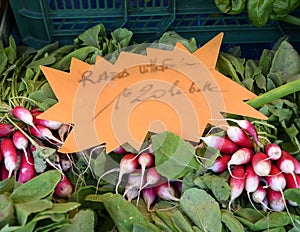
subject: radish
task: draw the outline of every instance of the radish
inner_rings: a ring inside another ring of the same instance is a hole
[[[252,200],[257,203],[263,204],[263,201],[267,195],[267,191],[266,188],[262,187],[264,186],[259,185],[256,190],[252,193]]]
[[[162,176],[157,172],[156,167],[152,167],[147,170],[146,178],[146,182],[141,189],[142,189],[150,185],[151,186],[152,186],[159,183],[162,179]]]
[[[258,188],[260,180],[260,177],[255,173],[251,164],[248,164],[245,169],[246,174],[245,179],[245,189],[248,195],[253,192]]]
[[[289,159],[292,160],[292,161],[294,165],[294,167],[295,171],[294,169],[295,174],[300,174],[300,163],[296,158],[286,151],[282,150],[282,154]]]
[[[61,159],[60,158],[60,163],[63,171],[67,171],[70,170],[72,165],[70,160],[65,158]]]
[[[235,143],[237,145],[241,147],[249,148],[252,149],[253,147],[253,142],[250,137],[246,134],[245,133],[240,127],[234,126],[229,126],[226,131],[227,135],[231,141]]]
[[[283,174],[286,180],[286,184],[287,188],[291,189],[292,188],[300,188],[300,176],[296,174],[294,175],[287,173],[285,173]]]
[[[9,177],[9,173],[5,166],[4,162],[1,162],[0,165],[0,179],[1,181],[5,180]]]
[[[282,152],[280,146],[274,143],[270,143],[265,146],[265,152],[268,157],[272,160],[278,160],[281,156]]]
[[[35,172],[34,164],[33,166],[34,161],[33,157],[29,149],[27,148],[28,153],[22,152],[21,155],[21,161],[18,178],[18,182],[23,183],[24,183],[30,180],[35,177],[36,173]]]
[[[278,167],[282,172],[287,173],[292,173],[290,174],[294,173],[295,169],[294,163],[290,158],[284,151],[281,156],[277,161],[276,163]]]
[[[284,176],[277,167],[276,165],[272,164],[271,166],[271,170],[269,174],[265,178],[270,188],[274,190],[275,191],[283,191],[283,190],[286,186],[286,180]]]
[[[230,165],[238,165],[245,164],[249,163],[253,154],[253,151],[251,149],[247,148],[241,148],[235,152],[232,156],[230,160],[227,165],[228,167],[228,169],[231,175]]]
[[[126,188],[127,190],[134,189],[132,188],[138,189],[140,185],[141,182],[143,184],[145,181],[143,177],[142,179],[142,175],[140,171],[138,170],[139,171],[135,171],[129,174],[127,178]],[[125,196],[127,194],[126,189],[124,193],[123,196]]]
[[[58,197],[63,198],[69,198],[71,195],[73,191],[73,188],[71,183],[67,177],[68,176],[62,175],[61,179],[58,183],[55,188],[55,193]]]
[[[40,119],[36,117],[37,116],[43,112],[39,112],[34,114],[36,115],[33,117],[33,123],[36,125],[44,126],[52,130],[56,130],[59,129],[62,124],[61,122],[49,120],[44,119]]]
[[[136,155],[129,153],[125,155],[124,155],[121,160],[120,163],[119,174],[118,181],[115,188],[116,193],[118,193],[118,188],[121,182],[122,178],[124,174],[132,173],[133,171],[137,169],[138,165],[138,164],[137,160]]]
[[[142,190],[142,196],[146,204],[148,212],[149,211],[150,211],[151,204],[153,203],[156,197],[155,192],[153,188],[146,188]]]
[[[26,159],[27,159],[27,163],[29,163],[28,157],[26,149],[28,146],[29,142],[26,136],[20,131],[16,131],[16,133],[15,131],[12,137],[12,140],[14,145],[17,149],[22,150],[25,155]]]
[[[13,144],[12,140],[9,138],[4,138],[1,142],[1,152],[4,158],[4,163],[6,168],[9,172],[9,178],[12,174],[12,172],[16,170],[18,161],[16,148],[15,147]]]
[[[118,147],[113,150],[114,153],[121,154],[125,154],[127,151],[121,146]]]
[[[21,106],[17,106],[12,109],[11,113],[13,116],[26,124],[31,126],[36,129],[36,128],[33,122],[33,117],[30,111],[25,108]]]
[[[249,135],[253,137],[255,142],[258,144],[259,144],[257,131],[255,127],[250,121],[246,120],[237,120],[228,118],[225,120],[231,121],[238,124],[239,126],[240,127],[246,131]]]
[[[14,130],[12,125],[5,123],[0,123],[0,138],[3,138],[9,136],[13,131]]]
[[[231,158],[231,155],[227,154],[224,154],[218,157],[217,158],[213,164],[209,169],[216,173],[220,173],[226,170],[227,169],[227,165]]]
[[[231,210],[231,205],[233,201],[241,195],[244,189],[245,185],[245,171],[242,165],[236,165],[233,170],[232,172],[232,176],[230,178],[229,182],[231,189],[229,205],[229,210]]]
[[[269,175],[269,174],[271,170],[271,161],[269,160],[267,155],[261,152],[257,152],[259,153],[254,154],[251,161],[252,162],[252,166],[253,168],[255,173],[259,176],[265,176]]]
[[[279,191],[275,191],[271,188],[268,188],[268,190],[267,194],[270,207],[275,211],[280,211],[284,210],[286,206],[285,201],[281,192]]]
[[[159,197],[164,200],[179,201],[179,197],[178,199],[175,195],[175,189],[167,182],[166,182],[154,187],[154,191],[158,197]]]
[[[207,146],[212,147],[217,149],[221,152],[223,153],[227,153],[231,154],[238,150],[238,146],[227,138],[215,135],[208,135],[210,136],[202,137],[201,138]]]
[[[51,140],[52,140],[60,144],[62,144],[62,142],[55,137],[52,133],[51,130],[46,127],[38,125],[37,125],[35,130],[33,127],[30,127],[30,133],[34,136],[40,139]]]
[[[139,192],[138,188],[136,188],[129,186],[126,185],[125,188],[125,194],[128,201],[129,202],[130,202],[137,197],[138,197]]]

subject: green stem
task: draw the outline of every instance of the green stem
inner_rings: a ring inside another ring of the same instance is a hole
[[[247,101],[247,103],[251,106],[255,108],[258,108],[264,105],[265,104],[269,103],[288,95],[294,93],[298,91],[300,91],[300,77],[299,79],[292,81],[278,87],[267,92],[252,99]]]
[[[287,15],[287,16],[279,20],[295,25],[300,26],[300,18],[290,15]]]

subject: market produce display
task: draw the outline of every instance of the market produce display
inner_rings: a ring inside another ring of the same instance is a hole
[[[180,231],[288,231],[292,232],[300,230],[299,202],[300,196],[300,132],[299,102],[300,98],[300,56],[285,37],[281,38],[273,48],[264,50],[259,60],[242,58],[240,47],[234,47],[219,54],[217,65],[217,70],[259,96],[246,102],[267,116],[269,120],[263,121],[224,113],[224,124],[217,127],[208,125],[198,144],[191,143],[170,132],[165,132],[156,134],[148,133],[140,150],[136,151],[128,144],[122,144],[114,151],[107,153],[103,144],[93,148],[73,154],[61,154],[57,151],[74,125],[40,119],[36,117],[57,102],[56,96],[40,70],[40,65],[51,67],[65,71],[69,71],[72,56],[93,65],[98,55],[105,57],[111,62],[115,61],[118,53],[112,53],[133,44],[131,31],[120,28],[107,35],[103,25],[99,24],[87,30],[76,38],[73,44],[61,46],[57,43],[50,44],[38,50],[24,46],[17,46],[11,35],[8,46],[0,45],[1,104],[0,145],[0,231]],[[174,32],[169,32],[162,35],[159,42],[173,45],[179,41],[192,52],[198,49],[195,40],[183,38]],[[149,44],[141,44],[133,49],[129,46],[126,51],[142,53]],[[232,13],[237,13],[247,1],[239,1],[241,5],[232,7]]]

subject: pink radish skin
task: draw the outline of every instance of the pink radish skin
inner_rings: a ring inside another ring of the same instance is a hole
[[[133,188],[129,186],[126,185],[125,188],[125,194],[128,201],[129,202],[130,202],[134,199],[138,197],[139,192],[138,188]]]
[[[29,161],[30,160],[26,157],[28,157],[26,149],[28,146],[29,142],[26,136],[20,131],[16,131],[13,135],[12,138],[14,146],[18,149],[23,151],[23,153],[24,153],[27,160],[28,163]]]
[[[155,192],[153,188],[146,188],[142,190],[142,196],[146,204],[148,212],[149,210],[150,212],[150,208],[156,197]]]
[[[286,180],[284,176],[276,166],[277,165],[272,164],[270,174],[267,176],[265,178],[270,188],[275,191],[283,191],[286,186]]]
[[[167,182],[154,187],[154,190],[157,196],[164,200],[177,201],[179,201],[179,197],[178,199],[175,195],[175,191],[173,187],[168,183]]]
[[[29,149],[27,149],[27,151],[26,156],[24,152],[21,153],[21,161],[18,178],[18,182],[20,183],[24,183],[30,180],[36,176],[34,165],[33,166],[34,160],[32,154],[31,154]]]
[[[268,190],[267,194],[270,207],[275,211],[281,211],[285,209],[285,201],[282,195],[282,192],[278,191],[274,191],[272,188],[268,188]]]
[[[6,168],[3,161],[2,163],[1,161],[0,166],[0,179],[1,181],[6,180],[9,176],[9,172]]]
[[[11,139],[9,138],[4,138],[1,142],[1,152],[4,158],[4,163],[6,168],[9,172],[9,178],[12,174],[12,172],[16,170],[18,161],[17,155],[17,151]]]
[[[73,191],[73,188],[71,183],[68,178],[64,175],[58,183],[55,188],[55,193],[58,197],[63,198],[69,198],[71,195]]]
[[[276,164],[281,171],[285,173],[293,173],[295,171],[295,167],[293,161],[289,158],[290,157],[285,154],[287,153],[282,153],[281,157],[277,160]]]
[[[246,134],[245,133],[242,129],[236,126],[229,126],[226,131],[229,138],[229,139],[237,145],[241,147],[249,148],[252,149],[253,147],[253,142],[250,137]]]
[[[255,127],[250,121],[246,120],[238,120],[232,119],[228,119],[226,120],[231,121],[238,124],[239,126],[240,127],[246,131],[249,135],[253,137],[255,142],[258,144],[259,142],[258,140],[258,136],[257,131]]]
[[[245,185],[245,173],[244,169],[242,165],[239,165],[235,166],[232,172],[232,176],[230,177],[229,184],[231,188],[230,198],[229,205],[229,210],[231,210],[231,205],[235,199],[237,199],[242,193],[244,189]]]
[[[14,129],[12,125],[5,123],[0,123],[0,138],[3,138],[8,136],[12,133]]]
[[[286,184],[287,188],[291,189],[294,188],[300,188],[300,176],[296,174],[294,175],[286,173],[283,174],[286,180]]]
[[[238,146],[234,143],[228,139],[224,137],[213,135],[208,135],[210,136],[202,137],[201,138],[206,145],[217,149],[222,153],[226,153],[231,154],[238,150]]]
[[[216,159],[214,163],[209,169],[216,173],[220,173],[226,170],[227,169],[227,165],[231,158],[231,155],[227,154],[224,154],[220,156]]]
[[[300,174],[300,162],[293,156],[289,153],[283,150],[282,149],[282,154],[291,160],[292,160],[292,161],[294,165],[294,167],[295,171],[294,169],[295,174]]]
[[[37,124],[36,129],[32,127],[30,127],[30,133],[34,136],[40,139],[44,139],[48,140],[46,139],[52,140],[60,144],[62,144],[62,142],[55,137],[52,133],[51,130],[46,127],[38,125]]]
[[[118,188],[121,182],[123,175],[126,174],[132,173],[133,171],[137,169],[138,165],[138,164],[137,160],[136,155],[129,153],[125,155],[124,155],[121,160],[120,163],[119,174],[118,181],[115,188],[116,193],[118,193]]]
[[[276,144],[272,143],[265,145],[265,152],[268,157],[272,160],[278,160],[281,156],[282,152],[280,146]]]
[[[121,146],[117,147],[117,148],[113,150],[113,152],[119,154],[124,154],[128,152]]]
[[[69,171],[71,168],[72,164],[70,160],[68,159],[62,158],[64,159],[60,159],[60,163],[63,171]]]
[[[267,195],[267,190],[260,185],[259,185],[256,190],[252,193],[252,198],[254,202],[262,204],[263,201]]]
[[[245,189],[247,193],[251,193],[255,191],[257,189],[259,185],[260,177],[255,173],[251,164],[248,164],[245,169],[246,174],[245,179]]]
[[[259,176],[265,176],[269,175],[269,174],[271,170],[271,161],[269,160],[267,155],[261,152],[257,152],[259,153],[254,154],[251,161],[252,162],[252,166],[255,173]]]

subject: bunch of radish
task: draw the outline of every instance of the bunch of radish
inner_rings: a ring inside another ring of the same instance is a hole
[[[245,192],[248,196],[250,203],[255,207],[253,202],[261,204],[263,210],[279,211],[288,210],[286,202],[293,206],[298,205],[294,202],[286,201],[282,192],[288,188],[300,188],[300,164],[298,160],[278,145],[274,143],[269,143],[263,146],[259,141],[257,131],[253,124],[246,120],[241,120],[227,119],[238,125],[227,125],[224,131],[224,136],[213,135],[211,134],[201,139],[207,146],[215,148],[219,150],[221,154],[210,168],[213,173],[221,173],[227,170],[230,174],[229,182],[231,190],[229,209],[234,201]]]
[[[4,117],[0,123],[0,181],[13,176],[14,176],[17,182],[24,183],[30,180],[38,174],[35,167],[33,153],[38,146],[57,148],[62,144],[63,137],[66,132],[66,125],[59,122],[47,120],[39,119],[36,117],[43,112],[41,112],[35,108],[30,111],[22,106],[16,106]],[[60,169],[62,174],[62,179],[56,191],[57,195],[61,197],[65,197],[70,194],[71,184],[63,174],[63,166],[59,164],[58,169]]]
[[[120,161],[119,167],[114,171],[118,171],[119,175],[115,188],[116,193],[119,193],[119,188],[121,184],[124,189],[123,196],[127,198],[127,200],[131,202],[132,200],[137,199],[137,205],[141,196],[146,204],[149,211],[151,206],[156,200],[162,200],[179,201],[179,198],[181,190],[181,181],[173,181],[169,180],[163,176],[158,173],[154,164],[154,156],[152,152],[143,152],[138,154],[128,153],[119,147],[115,152],[121,153],[123,155]]]

